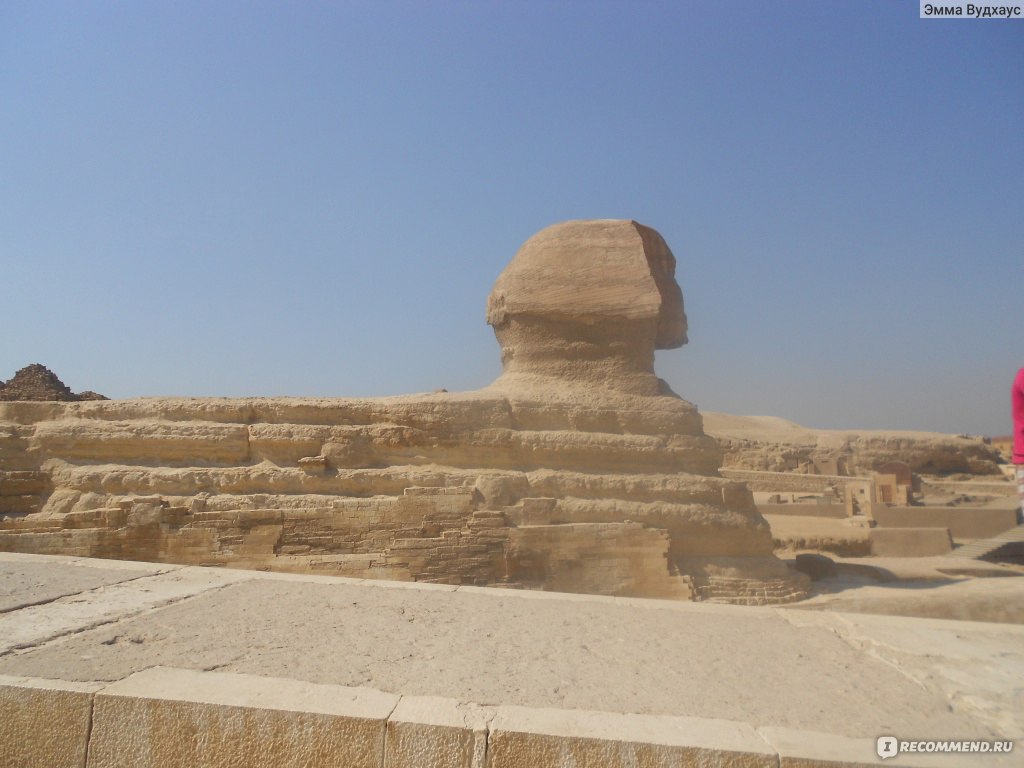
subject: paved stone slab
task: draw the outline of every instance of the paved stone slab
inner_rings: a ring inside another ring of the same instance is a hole
[[[883,661],[936,696],[947,701],[952,712],[968,714],[971,718],[986,725],[992,733],[1019,738],[1024,737],[1024,626],[886,616],[867,614],[837,614],[835,625],[850,644]],[[959,731],[953,730],[936,738],[960,738]],[[788,616],[803,612],[791,611]]]
[[[1019,685],[1024,647],[1024,627],[638,600],[533,598],[508,590],[379,589],[349,581],[190,568],[117,585],[130,609],[96,627],[96,612],[64,599],[52,603],[62,637],[45,631],[37,645],[0,658],[0,674],[46,676],[85,681],[115,681],[157,665],[246,674],[344,686],[366,686],[405,696],[431,696],[481,704],[602,711],[718,719],[871,739],[883,732],[919,738],[1015,738],[1023,733]],[[40,634],[36,609],[23,609],[3,616],[17,632]],[[195,594],[182,580],[201,578]],[[186,596],[167,603],[165,592]]]
[[[243,572],[193,568],[176,568],[169,571],[155,573],[99,570],[99,586],[48,601],[0,614],[0,657],[17,650],[35,647],[55,638],[111,623],[143,611],[171,603],[248,578]],[[61,578],[78,578],[67,570],[77,568],[69,564],[61,572]],[[20,600],[32,602],[27,591],[22,590]],[[2,570],[5,574],[13,567],[4,562]],[[54,594],[56,590],[45,590],[45,594]],[[88,582],[88,572],[83,570],[83,574]],[[21,571],[23,566],[12,566]],[[111,573],[120,574],[116,579]]]
[[[72,558],[48,559],[43,556],[0,553],[0,561],[3,565],[3,578],[0,582],[0,613],[76,594],[102,586],[136,578],[146,573],[152,574],[181,567],[146,564],[146,568],[129,570],[120,568],[86,567],[76,565],[77,560]]]

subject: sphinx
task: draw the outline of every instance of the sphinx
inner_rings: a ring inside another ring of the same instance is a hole
[[[773,556],[771,533],[746,486],[717,474],[723,456],[717,442],[704,433],[698,408],[676,395],[654,372],[654,350],[676,348],[687,342],[687,322],[673,254],[657,231],[627,219],[556,223],[527,240],[497,279],[487,302],[487,317],[501,349],[502,375],[484,390],[381,398],[160,398],[75,402],[0,402],[0,551],[22,551],[408,580],[751,604],[784,603],[806,597],[807,579]]]

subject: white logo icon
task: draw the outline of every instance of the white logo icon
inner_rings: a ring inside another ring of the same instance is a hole
[[[892,736],[880,736],[877,740],[876,749],[878,756],[884,760],[898,755],[898,741],[896,737]]]

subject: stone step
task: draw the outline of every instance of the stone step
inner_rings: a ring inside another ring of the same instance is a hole
[[[952,556],[964,558],[979,559],[994,552],[1007,544],[1024,542],[1024,524],[1021,524],[989,539],[977,540],[959,547],[951,553]]]

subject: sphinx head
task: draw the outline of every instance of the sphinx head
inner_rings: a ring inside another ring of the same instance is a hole
[[[548,227],[527,240],[496,281],[488,300],[487,318],[501,345],[505,375],[540,375],[628,389],[649,389],[657,384],[640,384],[644,378],[657,382],[653,375],[654,350],[679,347],[687,341],[687,325],[680,288],[675,279],[675,258],[662,237],[654,230],[630,220],[569,221]]]

